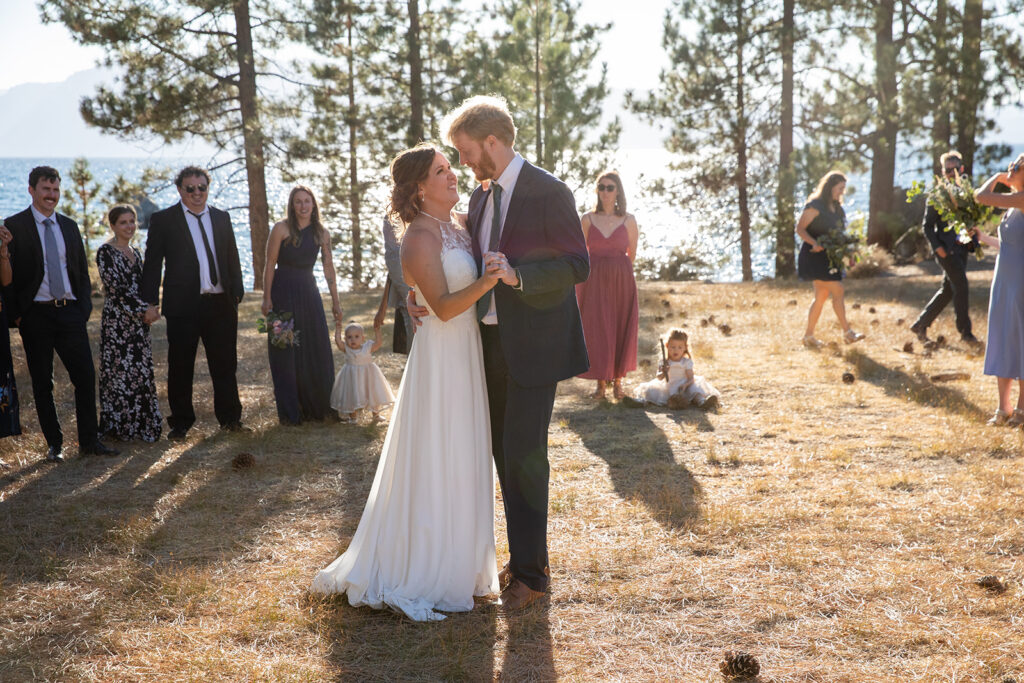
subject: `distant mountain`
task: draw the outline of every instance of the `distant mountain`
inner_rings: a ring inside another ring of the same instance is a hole
[[[166,145],[159,141],[139,142],[124,141],[101,133],[99,129],[86,125],[79,113],[79,103],[83,97],[93,94],[100,83],[112,83],[114,74],[110,69],[95,68],[75,73],[61,83],[32,83],[15,86],[0,93],[0,130],[3,134],[0,150],[0,157],[25,157],[37,159],[56,157],[176,157],[207,153],[208,147],[202,143],[191,145]]]

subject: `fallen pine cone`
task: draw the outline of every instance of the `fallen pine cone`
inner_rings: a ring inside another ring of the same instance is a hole
[[[848,372],[843,372],[842,379],[843,383],[847,384],[851,384],[855,382],[855,377],[852,373]]]
[[[914,347],[913,342],[912,342],[907,341],[904,345],[902,350],[906,353],[913,353],[914,351]]]
[[[655,316],[654,320],[656,321],[654,322],[661,322],[665,319],[664,318],[663,316]]]
[[[664,316],[666,319],[674,317],[674,313],[671,311],[667,311]]]
[[[715,321],[715,317],[714,315],[710,315],[709,317],[708,315],[708,322],[713,325],[716,324]]]
[[[878,326],[880,321],[877,319],[873,319],[870,324],[873,326]]]
[[[752,307],[757,307],[759,306],[759,302],[755,300],[755,301],[752,302]]]
[[[760,665],[756,658],[752,655],[744,652],[737,652],[727,651],[719,666],[721,673],[727,678],[735,680],[738,679],[747,679],[757,677],[760,671]]]
[[[938,346],[940,346],[945,345],[947,341],[945,337],[941,334],[936,337],[935,341]]]
[[[853,309],[859,309],[861,308],[861,304],[859,303],[855,303],[851,305]]]
[[[723,323],[718,327],[720,331],[723,335],[728,336],[731,334],[732,328],[727,324]]]
[[[899,326],[903,326],[905,322],[905,319],[903,318],[899,318],[898,320],[897,318],[896,325]]]
[[[792,299],[787,302],[787,305],[793,306],[798,305],[798,301],[796,299]]]
[[[931,375],[929,379],[933,382],[942,382],[949,381],[966,380],[970,379],[970,373],[959,371],[950,371],[952,372],[939,373]]]
[[[876,313],[876,308],[872,306],[870,308],[869,306],[868,312],[872,314]]]
[[[253,467],[255,463],[255,458],[251,453],[245,452],[239,452],[233,459],[231,463],[232,467],[237,470],[249,468]]]
[[[982,577],[975,581],[975,584],[991,592],[1000,593],[1005,592],[1007,588],[1005,584],[1000,580],[998,576],[992,575],[988,575]]]
[[[700,322],[701,327],[706,327],[710,324],[707,318],[702,318]]]
[[[677,293],[676,292],[675,288],[670,288],[668,291],[668,293],[673,294]]]
[[[671,305],[670,301],[666,299],[662,299],[662,301],[661,302],[664,307],[670,307]]]

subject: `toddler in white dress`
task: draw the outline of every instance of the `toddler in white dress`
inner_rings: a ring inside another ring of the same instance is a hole
[[[363,327],[356,323],[351,323],[344,329],[344,343],[340,338],[336,329],[335,342],[345,353],[345,363],[337,375],[331,396],[331,407],[339,411],[344,419],[351,420],[356,418],[360,410],[367,408],[372,412],[374,420],[378,419],[380,410],[395,402],[394,395],[384,375],[373,361],[372,356],[382,345],[381,326],[375,324],[375,336],[373,341],[366,341]]]
[[[682,329],[673,329],[669,333],[665,342],[667,358],[656,378],[641,384],[634,391],[634,397],[638,400],[659,405],[668,405],[672,410],[695,405],[707,410],[712,410],[718,407],[720,394],[704,377],[694,374],[692,359],[688,350],[688,336]]]

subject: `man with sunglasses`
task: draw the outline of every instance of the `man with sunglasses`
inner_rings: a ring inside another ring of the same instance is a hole
[[[183,440],[196,420],[192,399],[194,366],[199,340],[203,343],[213,386],[215,415],[223,430],[241,431],[241,407],[236,379],[237,357],[237,307],[244,294],[239,257],[230,218],[227,212],[208,206],[210,175],[205,169],[189,166],[180,171],[175,181],[181,201],[152,215],[149,226],[142,280],[142,298],[151,305],[146,314],[147,323],[157,320],[162,278],[162,313],[166,320],[168,347],[169,440]]]
[[[956,326],[962,340],[975,349],[983,345],[973,334],[969,313],[968,283],[966,273],[968,254],[974,251],[978,241],[976,235],[966,244],[961,242],[955,232],[950,230],[934,208],[928,205],[924,219],[923,230],[933,250],[937,262],[943,270],[944,275],[942,284],[910,329],[923,342],[928,342],[927,329],[949,302],[953,302],[956,319]],[[945,177],[952,179],[964,173],[964,167],[961,155],[954,150],[941,155],[940,162]]]

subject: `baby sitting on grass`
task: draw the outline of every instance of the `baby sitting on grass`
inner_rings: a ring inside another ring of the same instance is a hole
[[[706,410],[718,409],[720,393],[702,376],[694,375],[692,359],[688,349],[688,335],[682,330],[677,328],[670,330],[665,340],[666,360],[662,365],[656,378],[642,384],[635,389],[634,395],[637,400],[659,405],[665,405],[674,410],[682,409],[694,405]]]

